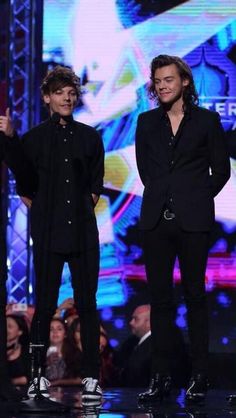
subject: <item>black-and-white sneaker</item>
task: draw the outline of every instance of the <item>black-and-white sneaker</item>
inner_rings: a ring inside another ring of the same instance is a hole
[[[99,384],[97,379],[93,379],[92,377],[87,377],[82,380],[82,384],[84,384],[84,387],[82,393],[82,402],[88,403],[95,402],[99,403],[102,399],[102,390]]]
[[[50,396],[48,389],[49,385],[50,387],[50,382],[44,377],[40,377],[39,391],[41,395],[42,395],[47,398],[51,397]],[[38,391],[38,379],[36,378],[34,378],[30,385],[28,389],[27,394],[29,398],[33,398],[37,395],[39,394]]]

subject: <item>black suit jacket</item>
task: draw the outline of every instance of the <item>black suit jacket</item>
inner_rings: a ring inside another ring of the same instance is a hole
[[[174,146],[173,157],[170,161],[166,145],[162,136],[163,112],[162,107],[140,114],[138,121],[136,133],[136,154],[138,170],[144,186],[140,223],[140,228],[145,230],[152,229],[158,221],[166,203],[167,195],[171,195],[173,200],[173,208],[180,226],[187,231],[209,231],[214,221],[214,198],[220,191],[230,177],[230,164],[226,145],[224,132],[217,113],[196,106],[192,106],[187,116],[180,136]]]
[[[128,387],[144,387],[148,385],[150,381],[151,373],[151,361],[152,353],[151,336],[147,337],[142,343],[133,348],[133,351],[127,359],[126,365],[121,374],[121,384]]]
[[[77,221],[77,229],[72,228],[71,233],[78,234],[80,238],[78,251],[85,250],[93,247],[98,244],[98,234],[93,201],[92,194],[100,195],[103,189],[104,161],[104,152],[102,140],[95,129],[82,123],[73,121],[71,126],[73,131],[72,154],[72,162],[74,177],[74,182],[73,197],[76,205]],[[39,185],[34,194],[31,210],[31,233],[35,246],[43,247],[48,247],[50,238],[48,235],[52,221],[54,200],[52,198],[55,186],[55,178],[57,175],[57,169],[54,144],[55,144],[55,126],[51,119],[42,123],[31,130],[22,137],[25,152],[32,163],[38,175]]]

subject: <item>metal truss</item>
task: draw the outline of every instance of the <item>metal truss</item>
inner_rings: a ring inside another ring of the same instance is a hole
[[[31,128],[35,121],[38,96],[35,92],[37,81],[36,70],[38,57],[42,50],[36,48],[36,39],[35,27],[37,26],[37,34],[40,39],[41,26],[36,24],[42,20],[42,16],[38,13],[42,12],[42,1],[36,0],[9,0],[9,58],[8,99],[10,106],[13,121],[19,135]],[[32,283],[31,250],[28,223],[28,216],[27,211],[16,192],[16,186],[14,178],[9,171],[8,188],[8,219],[7,230],[8,252],[8,280],[7,284],[8,292],[8,301],[14,303],[32,303]]]

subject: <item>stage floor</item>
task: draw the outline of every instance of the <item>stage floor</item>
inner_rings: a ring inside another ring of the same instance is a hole
[[[18,406],[12,406],[11,411],[7,412],[6,405],[0,404],[0,418],[56,418],[62,416],[66,418],[90,418],[130,418],[186,418],[236,418],[236,406],[230,405],[226,398],[232,392],[221,390],[209,390],[207,398],[204,404],[200,405],[185,404],[184,390],[173,391],[170,397],[161,403],[157,403],[152,405],[139,405],[137,402],[137,394],[141,391],[138,389],[123,389],[115,388],[104,390],[103,400],[101,406],[83,406],[81,400],[81,389],[74,387],[59,387],[55,388],[51,388],[51,395],[53,399],[58,401],[71,408],[68,412],[58,413],[60,412],[41,412],[39,407],[38,413],[29,409],[26,413],[28,406],[24,404],[23,411],[19,411]]]

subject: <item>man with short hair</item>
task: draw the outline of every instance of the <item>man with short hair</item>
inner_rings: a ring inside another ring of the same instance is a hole
[[[125,386],[138,387],[147,385],[150,378],[151,366],[151,341],[150,318],[150,305],[147,304],[138,306],[134,311],[130,322],[130,326],[132,334],[137,337],[138,341],[136,345],[133,349],[131,353],[128,357],[126,361],[126,366],[123,371],[122,375],[122,379],[125,384]]]
[[[139,344],[151,335],[150,326],[150,305],[146,304],[148,305],[141,305],[136,308],[133,313],[132,316],[131,320],[129,324],[130,324],[132,334],[136,336],[140,339]]]
[[[136,134],[136,155],[138,169],[144,188],[140,222],[147,278],[150,291],[151,309],[151,326],[153,347],[152,376],[149,391],[139,394],[139,400],[146,403],[169,395],[171,386],[170,363],[173,353],[173,327],[174,323],[173,274],[176,257],[178,257],[184,294],[187,307],[187,316],[192,359],[192,376],[186,395],[187,399],[193,401],[204,400],[208,385],[207,375],[208,333],[205,281],[205,274],[209,248],[209,237],[214,221],[214,198],[221,190],[230,176],[230,164],[223,130],[217,113],[199,107],[191,69],[183,60],[176,56],[159,55],[151,62],[151,73],[150,96],[159,103],[159,107],[141,114],[138,119]]]
[[[75,304],[77,308],[81,324],[81,338],[83,347],[84,385],[82,401],[100,401],[102,394],[98,381],[99,375],[99,324],[96,309],[96,294],[98,281],[99,263],[99,249],[98,232],[94,208],[103,189],[104,161],[104,152],[102,140],[94,128],[73,120],[72,114],[80,96],[80,80],[71,69],[65,67],[57,66],[44,78],[41,88],[43,100],[49,111],[50,118],[30,131],[23,137],[24,149],[34,166],[39,176],[39,186],[32,201],[24,196],[24,201],[31,210],[31,231],[33,242],[34,265],[36,276],[36,310],[32,325],[32,342],[42,342],[45,347],[40,365],[36,365],[35,369],[42,368],[40,383],[40,391],[46,397],[50,395],[47,390],[49,383],[43,376],[45,365],[45,356],[49,338],[50,322],[56,309],[63,265],[67,261],[71,273]],[[36,373],[28,392],[29,397],[35,396],[37,382]]]

